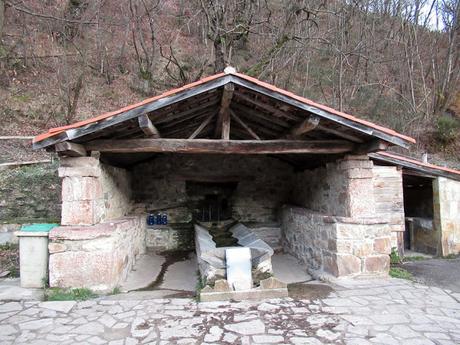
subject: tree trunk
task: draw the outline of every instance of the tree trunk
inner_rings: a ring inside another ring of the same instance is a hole
[[[215,53],[214,69],[215,73],[219,73],[224,71],[225,67],[225,55],[223,49],[222,39],[220,35],[216,37],[213,42],[214,46],[214,55]]]
[[[0,44],[1,46],[1,41],[3,32],[4,20],[5,4],[4,0],[0,0]]]

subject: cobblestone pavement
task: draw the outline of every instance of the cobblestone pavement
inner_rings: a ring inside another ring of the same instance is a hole
[[[354,344],[412,344],[417,345],[430,344],[447,345],[460,344],[460,294],[395,279],[344,281],[328,297],[312,301],[306,300],[280,299],[255,302],[226,302],[198,303],[190,299],[109,300],[101,299],[82,302],[9,302],[0,304],[0,344],[109,344],[113,345],[132,344]]]

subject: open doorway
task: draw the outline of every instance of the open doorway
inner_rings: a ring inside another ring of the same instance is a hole
[[[434,211],[433,198],[433,179],[416,175],[404,174],[403,177],[404,201],[405,223],[404,244],[405,251],[409,251],[432,255],[437,255],[439,236],[433,223],[433,215]]]

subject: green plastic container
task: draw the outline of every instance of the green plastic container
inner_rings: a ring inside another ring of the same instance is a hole
[[[60,224],[52,223],[36,223],[32,224],[22,225],[20,231],[31,232],[48,232],[59,225]]]

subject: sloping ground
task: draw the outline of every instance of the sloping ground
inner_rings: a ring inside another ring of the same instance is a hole
[[[52,155],[44,150],[32,150],[31,140],[7,139],[9,140],[0,140],[0,164],[3,163],[19,161],[19,162],[44,160],[51,159]]]

